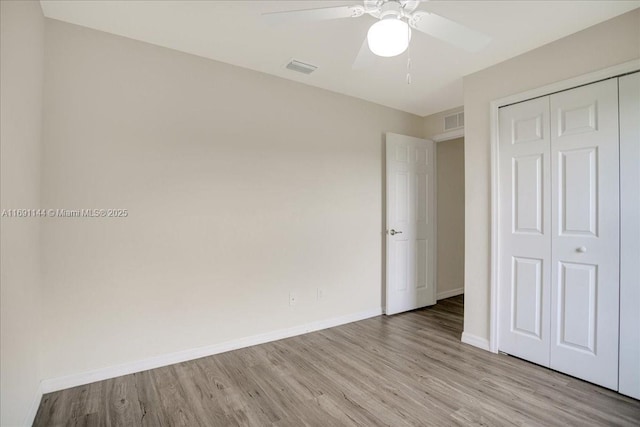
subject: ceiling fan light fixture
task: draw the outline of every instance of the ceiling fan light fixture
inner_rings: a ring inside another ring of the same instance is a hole
[[[368,31],[367,38],[369,49],[376,55],[384,57],[391,57],[396,56],[402,53],[407,49],[411,35],[411,30],[406,22],[396,17],[390,16],[390,17],[382,19],[372,25]]]

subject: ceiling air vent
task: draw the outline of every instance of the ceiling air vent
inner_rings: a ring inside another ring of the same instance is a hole
[[[446,131],[460,128],[464,126],[464,112],[458,112],[460,113],[455,113],[444,117],[444,130]]]
[[[286,66],[286,68],[291,70],[305,74],[310,74],[315,71],[318,67],[316,66],[299,61],[295,60],[291,60]]]

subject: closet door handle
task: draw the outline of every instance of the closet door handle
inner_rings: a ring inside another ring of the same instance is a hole
[[[579,246],[581,247],[576,248],[576,252],[581,253],[585,253],[587,252],[587,248],[583,246]]]

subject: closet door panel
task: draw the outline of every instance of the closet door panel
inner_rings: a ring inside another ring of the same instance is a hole
[[[499,270],[500,279],[499,350],[549,367],[550,260],[550,153],[549,98],[545,97],[523,103],[501,108],[499,114],[500,127],[499,131],[500,217],[500,232],[501,236]]]
[[[550,367],[555,369],[615,390],[618,386],[619,241],[619,164],[618,97],[617,78],[550,95],[551,115],[551,156],[552,220],[551,265],[552,274]]]

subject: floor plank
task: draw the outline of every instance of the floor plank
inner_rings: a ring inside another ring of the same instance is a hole
[[[461,296],[440,301],[436,306],[389,317],[382,316],[326,330],[48,394],[43,397],[34,425],[39,426],[314,426],[478,426],[640,426],[640,402],[602,388],[506,355],[489,353],[461,343],[463,300]]]

